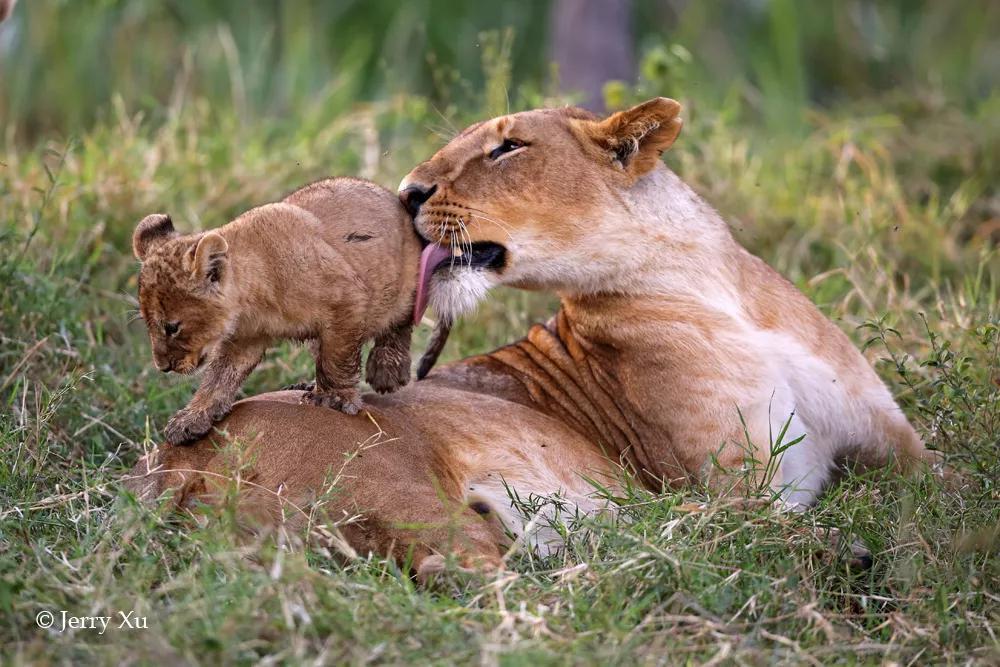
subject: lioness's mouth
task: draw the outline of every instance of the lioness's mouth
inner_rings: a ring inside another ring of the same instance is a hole
[[[498,271],[506,264],[506,248],[500,244],[485,241],[473,243],[462,251],[450,246],[444,246],[434,243],[426,245],[421,254],[416,295],[414,306],[414,323],[419,324],[428,305],[430,281],[434,273],[440,270],[450,270],[457,268],[480,269]]]

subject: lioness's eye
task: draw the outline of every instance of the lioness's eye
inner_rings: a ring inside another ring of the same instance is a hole
[[[169,322],[164,324],[164,333],[168,336],[172,336],[176,334],[179,330],[180,322]]]
[[[505,139],[502,143],[490,152],[489,157],[491,160],[495,160],[505,153],[508,153],[526,145],[524,142],[516,139]]]

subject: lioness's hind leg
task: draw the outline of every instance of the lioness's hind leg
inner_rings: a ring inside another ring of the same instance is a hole
[[[865,467],[880,467],[891,461],[899,472],[910,473],[925,469],[947,476],[941,453],[927,448],[918,434],[898,408],[893,405],[891,411],[874,412],[871,422],[875,425],[873,441],[866,446],[853,451],[851,459]]]
[[[485,520],[470,508],[458,502],[442,498],[440,488],[433,488],[426,482],[413,480],[417,484],[396,500],[361,511],[365,518],[360,525],[345,527],[345,536],[356,538],[355,548],[389,555],[401,565],[408,564],[419,583],[428,584],[437,576],[450,571],[461,576],[490,577],[504,569],[500,545],[506,540],[498,523]],[[363,476],[366,484],[376,485],[383,475],[376,473]],[[453,561],[454,568],[448,568],[449,561]],[[389,488],[383,483],[379,488]]]
[[[408,320],[392,328],[377,337],[367,359],[365,375],[368,383],[377,393],[386,393],[394,391],[406,385],[410,381],[411,368],[410,345],[413,324]]]

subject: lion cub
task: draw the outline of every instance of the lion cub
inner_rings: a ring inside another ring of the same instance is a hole
[[[314,388],[304,394],[302,401],[357,414],[362,403],[358,391],[362,343],[375,339],[366,367],[366,379],[377,393],[391,392],[409,382],[412,309],[421,247],[408,216],[395,195],[371,182],[346,178],[322,180],[292,193],[281,202],[257,207],[216,230],[181,236],[175,231],[168,215],[149,215],[138,224],[133,236],[133,251],[142,264],[139,279],[140,312],[148,327],[155,366],[165,372],[189,373],[206,364],[205,376],[189,404],[171,418],[164,433],[169,443],[180,444],[201,437],[230,410],[236,394],[269,347],[279,339],[307,340],[315,344],[316,378]]]

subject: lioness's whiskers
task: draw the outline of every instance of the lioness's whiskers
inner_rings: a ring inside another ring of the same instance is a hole
[[[460,217],[456,219],[465,242],[463,245],[463,257],[466,253],[468,257],[467,263],[470,267],[472,263],[472,254],[473,242],[464,221]]]
[[[438,235],[439,239],[444,239],[447,234],[447,219],[443,218],[438,221]]]
[[[457,237],[457,233],[453,227],[449,232],[449,244],[454,247],[458,243],[460,247],[460,242]],[[455,264],[456,260],[454,253],[452,253],[450,261],[450,269],[454,269]]]
[[[470,212],[470,217],[487,221],[497,225],[506,235],[508,239],[512,239],[509,229],[502,223],[498,221],[482,215],[476,213]]]
[[[510,223],[503,219],[494,217],[487,215],[485,211],[478,209],[474,207],[468,207],[468,210],[474,213],[478,214],[484,218],[509,230]]]
[[[458,230],[462,233],[463,245],[462,250],[463,252],[467,251],[471,254],[472,252],[472,237],[469,233],[469,228],[465,226],[465,221],[460,217],[455,219],[458,224]],[[471,262],[471,256],[470,257],[470,264]]]

